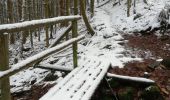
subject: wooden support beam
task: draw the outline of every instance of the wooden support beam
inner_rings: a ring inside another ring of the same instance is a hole
[[[77,54],[77,50],[78,46],[77,48],[77,42],[74,42],[73,45],[73,64],[75,69],[78,65],[78,59]],[[72,21],[72,38],[74,38],[78,36],[77,27],[77,22],[76,21]]]
[[[9,67],[9,57],[8,42],[9,38],[7,33],[3,33],[5,34],[0,34],[0,71],[4,71],[8,69]],[[2,79],[0,82],[1,95],[0,100],[11,100],[10,89],[9,77],[5,77],[7,78]]]
[[[71,31],[72,27],[72,25],[69,25],[67,29],[61,34],[57,37],[56,37],[55,41],[47,48],[51,48],[57,45],[58,43],[59,45],[59,43],[64,37],[66,35]],[[35,66],[39,66],[37,65],[44,59],[39,60],[39,61],[35,63]]]
[[[77,42],[74,42],[73,45],[73,63],[75,69],[78,65],[78,61],[77,52]],[[78,25],[76,20],[75,20],[73,21],[72,22],[72,38],[74,38],[78,36]],[[78,0],[74,0],[74,15],[77,15],[78,13]]]
[[[54,43],[50,45],[49,48],[56,46],[58,43],[59,45],[59,43],[64,37],[66,35],[71,31],[72,27],[72,25],[69,25],[64,32],[57,37],[56,38],[54,42],[52,42]]]

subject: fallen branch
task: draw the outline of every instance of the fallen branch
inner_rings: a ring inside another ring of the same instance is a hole
[[[107,74],[108,77],[115,78],[121,80],[129,81],[142,83],[149,84],[153,84],[156,82],[154,81],[149,79],[138,77],[133,77],[127,76],[119,75],[108,73]]]

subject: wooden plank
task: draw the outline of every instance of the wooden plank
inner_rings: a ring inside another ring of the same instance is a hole
[[[83,66],[82,64],[80,67],[78,67],[70,73],[69,72],[68,77],[65,78],[48,92],[47,94],[43,96],[40,100],[55,100],[56,98],[60,98],[60,100],[89,100],[104,77],[105,76],[110,65],[109,63],[101,63],[101,61],[89,61],[91,62],[86,62],[88,63]],[[76,74],[75,72],[76,70]],[[78,69],[80,70],[77,70]]]
[[[71,73],[70,73],[61,81],[55,86],[51,89],[50,88],[50,92],[52,92],[53,93],[48,93],[43,96],[40,100],[48,100],[50,96],[51,97],[54,96],[55,92],[56,93],[69,82],[70,82],[73,77],[80,71],[84,69],[83,68],[86,66],[82,66],[80,67],[75,68]],[[82,65],[84,65],[89,64],[90,60],[86,59],[86,60],[82,62],[80,61]]]
[[[0,34],[0,71],[3,71],[8,69],[9,67],[9,57],[8,42],[8,34],[6,33],[2,34]],[[0,81],[1,97],[0,100],[11,100],[10,92],[10,88],[9,77],[5,78]]]
[[[1,72],[0,73],[0,79],[2,79],[6,77],[8,77],[16,73],[17,73],[22,70],[26,68],[27,68],[33,64],[37,62],[43,58],[44,58],[50,55],[59,51],[75,42],[82,40],[82,39],[86,37],[83,35],[81,36],[80,36],[76,38],[71,39],[67,41],[52,48],[42,51],[42,52],[35,55],[26,59],[26,60],[21,61],[21,62],[16,64],[12,66],[13,67],[5,71]]]
[[[69,94],[65,95],[65,98],[71,99],[75,98],[73,97],[76,96],[76,92],[77,94],[81,88],[86,85],[89,79],[90,81],[90,79],[94,77],[90,77],[93,76],[95,74],[93,69],[98,68],[96,67],[100,66],[101,62],[95,62],[97,63],[91,62],[89,62],[91,63],[87,66],[76,75],[74,75],[76,76],[72,78],[71,81],[64,86],[64,89],[60,90],[57,94],[59,95],[57,96],[56,97],[60,96],[60,94],[64,93],[64,92]],[[78,94],[77,95],[78,95],[82,93],[82,92]],[[93,83],[93,81],[90,82]],[[89,85],[90,85],[92,84],[87,84]],[[96,69],[95,72],[97,71]],[[82,95],[81,96],[82,98]]]
[[[45,19],[35,20],[22,22],[20,23],[8,24],[0,25],[0,32],[1,34],[6,32],[9,33],[17,32],[26,30],[31,29],[32,29],[45,26],[48,25],[52,25],[58,23],[60,23],[66,21],[70,21],[77,20],[81,19],[81,16],[77,15],[75,16],[63,16],[51,18]]]
[[[109,62],[108,64],[104,65],[106,64],[104,64],[99,67],[100,72],[99,70],[100,74],[95,74],[99,77],[94,78],[90,78],[92,79],[87,81],[90,83],[92,82],[89,81],[93,80],[94,81],[93,84],[91,84],[91,87],[87,86],[88,87],[86,91],[87,91],[86,94],[84,94],[81,98],[81,100],[89,100],[97,88],[98,86],[99,85],[106,74],[110,66]]]

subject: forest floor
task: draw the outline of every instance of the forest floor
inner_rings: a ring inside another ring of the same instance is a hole
[[[126,35],[122,36],[129,42],[121,44],[122,45],[126,47],[127,49],[131,49],[132,52],[129,53],[134,53],[143,58],[143,61],[137,61],[129,62],[125,64],[124,68],[119,68],[119,66],[112,68],[109,72],[116,74],[123,75],[141,77],[143,77],[145,71],[146,72],[150,73],[149,79],[151,79],[155,81],[157,85],[158,86],[159,86],[161,90],[161,94],[168,100],[170,99],[170,70],[166,69],[163,69],[159,67],[153,70],[148,69],[148,65],[152,64],[157,60],[155,59],[170,57],[170,50],[168,50],[170,47],[170,36],[168,39],[164,40],[153,34],[144,36],[134,35]],[[13,100],[18,100],[18,99],[19,98],[23,98],[19,100],[37,100],[41,97],[48,91],[50,87],[54,86],[54,84],[48,84],[50,85],[42,86],[44,85],[36,86],[38,85],[33,85],[31,89],[27,91],[21,93],[13,94]],[[115,92],[117,94],[120,92],[118,91],[122,91],[128,87],[132,87],[138,91],[134,94],[137,100],[137,99],[139,95],[142,90],[143,86],[142,87],[139,85],[134,85],[133,83],[127,84],[121,83],[120,81],[119,86],[117,86],[112,88]]]
[[[154,10],[147,13],[150,9],[143,9],[149,7],[157,7],[157,4],[152,5],[152,2],[151,2],[151,6],[146,5],[138,7],[142,7],[136,11],[145,15],[134,21],[134,16],[127,18],[126,15],[126,9],[125,2],[123,2],[122,5],[113,7],[113,3],[110,3],[103,8],[99,8],[95,10],[95,15],[91,21],[92,25],[97,32],[93,37],[87,38],[79,44],[79,56],[85,56],[92,57],[94,56],[101,57],[104,61],[106,57],[113,65],[109,72],[122,75],[134,76],[138,76],[143,77],[145,71],[146,72],[150,73],[149,79],[154,80],[161,90],[161,92],[166,99],[170,100],[170,79],[169,75],[170,71],[166,69],[163,69],[159,67],[153,70],[148,69],[148,65],[152,64],[158,59],[167,58],[165,57],[170,57],[170,37],[163,41],[159,36],[152,33],[149,35],[144,35],[129,33],[126,34],[124,30],[129,31],[129,32],[136,29],[142,30],[143,29],[151,24],[153,24],[151,19],[155,19],[154,15],[158,13],[158,10]],[[28,90],[24,92],[22,91],[18,93],[13,93],[13,100],[37,100],[45,94],[54,84],[50,84],[46,85],[42,84],[40,85],[34,85]],[[131,87],[135,89],[135,98],[138,98],[139,93],[145,88],[142,86],[133,84],[129,84],[119,83],[119,85],[115,87],[112,87],[113,91],[117,94],[122,91],[126,89],[126,87]],[[100,96],[97,91],[94,95],[94,100],[100,100]],[[72,59],[64,59],[60,61],[68,62],[73,60]],[[109,93],[105,95],[109,97]],[[99,95],[96,98],[95,94]],[[113,94],[111,97],[113,100]],[[154,0],[149,0],[152,1],[154,2]],[[107,92],[107,89],[104,90]],[[138,3],[139,5],[142,3]],[[162,4],[159,5],[163,6]],[[97,88],[100,89],[101,87]],[[65,57],[68,58],[70,57]],[[139,99],[134,99],[137,100]]]
[[[154,69],[149,69],[151,68],[147,67],[155,63],[157,59],[162,58],[169,58],[170,56],[170,38],[168,35],[166,40],[161,40],[163,39],[159,36],[154,35],[156,34],[151,34],[149,35],[142,36],[132,35],[124,35],[124,38],[128,40],[128,43],[126,44],[122,44],[127,48],[132,50],[131,54],[132,53],[133,53],[137,54],[139,57],[143,58],[143,60],[139,62],[140,61],[129,62],[125,64],[124,68],[120,68],[116,67],[110,70],[111,73],[122,75],[137,77],[144,77],[144,72],[148,72],[149,73],[149,77],[147,78],[154,80],[161,91],[161,93],[164,97],[166,100],[170,100],[170,70],[166,69],[168,68],[163,68],[160,66]],[[120,81],[120,85],[113,89],[118,95],[119,93],[119,92],[126,89],[126,87],[131,87],[135,88],[135,91],[134,96],[136,97],[135,100],[138,100],[141,93],[147,86],[144,86],[144,87],[139,84],[138,85],[134,85],[137,83],[133,83],[127,84],[123,83],[123,85]],[[158,100],[160,99],[155,99]]]

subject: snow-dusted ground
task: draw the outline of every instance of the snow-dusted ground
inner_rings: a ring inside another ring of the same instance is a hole
[[[130,11],[130,17],[127,17],[127,9],[126,0],[121,1],[121,5],[117,4],[116,6],[113,6],[114,0],[111,0],[112,3],[109,3],[105,6],[104,7],[105,11],[109,13],[112,18],[112,22],[114,26],[117,30],[127,32],[131,32],[143,30],[147,29],[150,26],[152,26],[152,28],[160,26],[159,25],[159,23],[157,19],[160,12],[165,6],[166,5],[170,5],[170,1],[168,0],[147,0],[148,4],[146,4],[142,1],[144,0],[136,0],[136,7],[133,6],[133,4]],[[136,15],[141,15],[141,17],[140,17],[135,20],[134,21],[134,17],[136,17]],[[134,9],[136,10],[136,14],[133,14]]]
[[[80,54],[81,55],[82,55],[90,57],[94,57],[92,56],[98,57],[104,61],[106,60],[111,62],[112,65],[115,66],[123,67],[123,64],[126,62],[134,60],[140,60],[137,58],[125,57],[123,54],[124,51],[125,53],[125,48],[118,43],[127,42],[123,38],[113,27],[113,26],[112,22],[111,17],[108,13],[103,10],[105,9],[98,8],[100,9],[96,9],[96,12],[94,17],[92,21],[93,26],[95,26],[96,32],[96,33],[93,37],[89,38],[88,37],[88,41],[87,45],[80,45],[79,48],[80,46],[80,51],[84,53]],[[84,49],[81,50],[81,48],[82,48]]]
[[[121,35],[126,32],[127,33],[132,31],[145,29],[150,26],[157,27],[159,24],[156,19],[160,11],[169,0],[148,0],[148,5],[144,4],[141,0],[137,0],[136,9],[137,14],[139,14],[144,15],[139,18],[135,20],[133,20],[135,15],[133,15],[133,6],[131,10],[131,15],[130,17],[126,17],[126,6],[125,1],[121,1],[121,5],[117,4],[117,5],[113,7],[114,0],[112,0],[106,5],[95,9],[95,15],[91,20],[92,25],[96,31],[96,33],[92,38],[87,35],[86,39],[82,40],[78,45],[79,49],[79,54],[78,52],[79,59],[86,57],[90,59],[95,59],[96,57],[100,59],[102,59],[102,61],[108,61],[113,65],[111,66],[116,66],[123,67],[124,63],[134,60],[143,60],[141,59],[136,56],[132,58],[130,55],[128,56],[123,55],[123,51],[124,52],[128,51],[124,47],[120,45],[120,43],[127,42]],[[12,87],[12,92],[28,89],[30,88],[31,80],[36,80],[35,84],[43,81],[44,76],[51,72],[49,71],[37,68],[36,69],[30,68],[28,69],[23,71],[11,77],[10,79]],[[72,60],[72,50],[69,46],[68,48],[57,54],[50,57],[42,63],[48,63],[54,61],[56,61],[55,65],[57,66],[68,67],[73,67]],[[30,52],[29,54],[34,54],[39,52],[45,49],[44,47],[44,43],[38,42],[34,48],[35,52],[31,51]],[[56,72],[57,75],[61,76],[61,72]],[[55,81],[58,82],[58,81],[63,78],[58,78],[60,79]],[[17,48],[16,46],[12,46],[13,48]],[[80,33],[84,35],[85,32]],[[12,63],[13,59],[12,57],[11,61]],[[80,24],[81,27],[82,23],[78,23]],[[83,29],[80,30],[84,30],[84,27]]]

